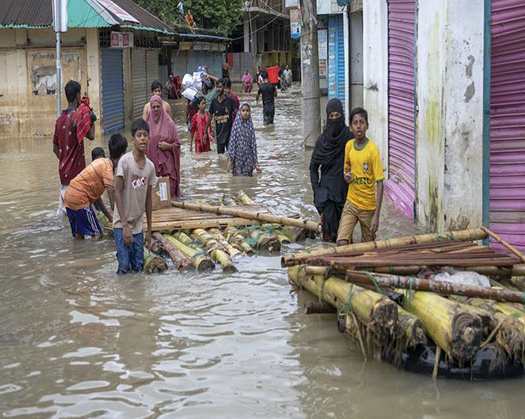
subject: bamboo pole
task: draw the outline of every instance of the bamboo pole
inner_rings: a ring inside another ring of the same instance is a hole
[[[248,239],[252,240],[256,243],[255,247],[259,250],[265,250],[269,252],[278,251],[281,249],[281,243],[276,235],[263,230],[246,229],[240,232]]]
[[[209,271],[214,269],[214,265],[213,261],[209,258],[203,250],[198,250],[181,242],[174,237],[170,236],[166,236],[166,239],[170,241],[177,249],[187,257],[191,259],[194,267],[200,272],[205,271]]]
[[[473,229],[471,230],[466,230],[452,231],[444,233],[430,234],[407,236],[384,240],[339,246],[329,249],[311,250],[308,252],[299,252],[295,254],[283,256],[282,260],[282,266],[286,267],[301,264],[310,257],[315,257],[342,254],[350,252],[365,252],[380,249],[392,249],[403,246],[415,244],[419,244],[432,243],[445,240],[465,241],[478,240],[484,240],[488,234],[481,229]]]
[[[166,271],[168,267],[164,259],[160,256],[155,254],[149,250],[144,246],[144,272],[148,274],[155,273],[160,273]]]
[[[189,269],[192,265],[192,261],[179,251],[173,244],[169,242],[166,237],[159,233],[153,233],[153,237],[160,243],[161,247],[164,251],[170,257],[178,271],[184,271]]]
[[[482,230],[491,237],[495,240],[497,241],[508,250],[519,258],[520,258],[521,262],[525,263],[525,255],[522,253],[517,249],[506,241],[501,238],[500,236],[489,229],[485,227],[481,227]]]
[[[305,228],[306,229],[312,231],[319,232],[320,228],[319,223],[307,220],[295,219],[286,217],[278,216],[263,212],[251,211],[243,209],[220,206],[215,206],[204,204],[199,204],[184,202],[172,201],[172,205],[176,207],[199,211],[228,215],[259,221]]]
[[[451,295],[457,295],[475,298],[489,299],[494,301],[519,303],[523,304],[525,301],[525,293],[521,292],[517,292],[501,288],[486,288],[478,286],[465,285],[457,283],[424,279],[422,278],[383,274],[375,274],[349,270],[346,274],[346,279],[351,282],[361,285],[366,284],[383,288],[394,288],[409,289],[419,291],[427,291],[446,296]]]
[[[221,249],[219,244],[209,233],[202,229],[194,229],[192,236],[194,237],[203,244],[214,261],[218,262],[222,267],[224,272],[237,272],[237,268],[233,264],[229,256],[226,252]]]

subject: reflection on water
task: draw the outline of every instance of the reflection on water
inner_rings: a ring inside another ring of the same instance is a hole
[[[364,364],[357,348],[336,330],[334,315],[304,315],[288,285],[286,272],[280,269],[278,257],[241,258],[238,273],[227,275],[217,272],[202,275],[171,272],[162,275],[119,278],[113,273],[116,267],[112,241],[77,242],[70,239],[69,230],[55,217],[58,177],[49,139],[10,140],[0,144],[0,254],[2,270],[0,277],[0,412],[7,417],[116,417],[323,418],[379,418],[393,415],[408,418],[522,418],[521,380],[493,383],[464,383],[440,381],[438,390],[427,377],[405,374],[377,361]],[[301,142],[300,99],[296,91],[279,98],[275,127],[262,128],[261,106],[253,108],[262,172],[256,178],[233,178],[225,172],[226,164],[213,153],[193,157],[186,150],[183,163],[183,191],[186,197],[219,201],[224,193],[244,189],[250,196],[279,212],[315,216],[308,180],[307,163]],[[398,217],[387,202],[381,225],[382,236],[415,229]]]

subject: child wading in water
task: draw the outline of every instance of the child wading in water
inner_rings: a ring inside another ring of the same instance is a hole
[[[255,170],[260,171],[258,164],[257,149],[255,132],[251,116],[251,107],[245,102],[241,107],[237,115],[232,128],[231,136],[228,151],[230,167],[234,176],[252,176]]]
[[[152,208],[152,188],[156,182],[155,168],[153,162],[146,157],[146,151],[148,147],[149,135],[149,126],[144,120],[137,120],[132,124],[133,150],[122,156],[118,164],[115,177],[115,210],[113,216],[113,233],[117,250],[118,268],[117,273],[124,274],[132,271],[139,272],[143,270],[144,260],[144,244],[143,223],[144,213],[146,213],[148,230],[146,243],[149,247],[151,240]]]
[[[383,184],[384,176],[382,164],[378,147],[366,135],[368,127],[368,112],[362,108],[355,108],[351,113],[350,119],[352,132],[355,138],[348,142],[345,148],[344,177],[349,186],[346,202],[343,211],[338,232],[337,245],[343,245],[352,242],[353,231],[358,221],[361,227],[363,242],[375,240],[376,233],[378,229],[383,196]]]
[[[198,104],[198,112],[193,117],[191,123],[191,134],[190,151],[193,151],[193,144],[195,143],[195,153],[208,152],[212,149],[210,147],[211,129],[206,135],[206,129],[209,124],[209,115],[206,111],[206,107],[207,103],[205,98],[200,98]]]

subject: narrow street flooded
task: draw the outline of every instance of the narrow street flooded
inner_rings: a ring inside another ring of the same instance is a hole
[[[0,144],[0,257],[1,261],[0,348],[0,412],[4,417],[227,418],[490,418],[525,418],[522,390],[523,380],[477,383],[439,380],[436,386],[429,377],[399,371],[388,364],[374,361],[364,363],[358,346],[337,331],[335,315],[305,315],[289,285],[278,256],[245,257],[238,262],[239,272],[229,275],[218,271],[205,274],[168,272],[161,275],[117,277],[113,241],[73,241],[68,226],[56,217],[58,190],[57,163],[51,149],[51,139],[9,139]],[[182,105],[176,107],[179,131],[183,136],[183,197],[219,202],[223,195],[241,190],[276,213],[316,217],[308,176],[308,155],[303,150],[300,91],[293,90],[278,98],[275,127],[262,128],[262,105],[253,108],[262,173],[253,178],[234,178],[226,171],[226,162],[213,152],[197,156],[191,155],[185,133]],[[386,202],[380,227],[382,237],[416,230]]]

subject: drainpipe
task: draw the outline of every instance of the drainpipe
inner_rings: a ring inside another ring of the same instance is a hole
[[[482,224],[488,227],[490,224],[490,214],[489,210],[490,202],[490,102],[491,92],[490,90],[491,80],[491,6],[492,0],[484,0],[484,62],[483,66],[484,70],[483,92],[483,147],[482,194]]]
[[[345,83],[345,121],[348,127],[349,126],[350,108],[350,46],[349,23],[348,6],[346,6],[343,13],[344,47]]]

